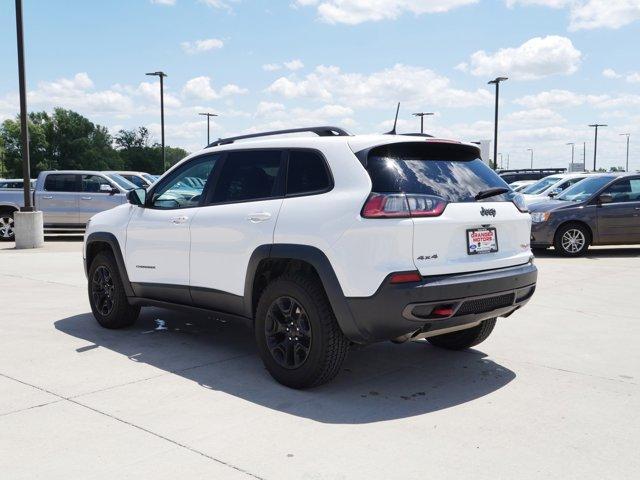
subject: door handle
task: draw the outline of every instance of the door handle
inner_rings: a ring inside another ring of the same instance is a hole
[[[188,217],[184,216],[179,216],[177,217],[172,217],[170,220],[170,222],[177,225],[186,223],[188,219]]]
[[[83,200],[92,200],[92,197],[88,196],[84,196],[80,198]]]
[[[252,222],[253,223],[257,223],[266,221],[270,219],[271,218],[271,214],[267,212],[260,212],[256,213],[253,213],[248,215],[246,219]]]
[[[44,199],[53,199],[53,196],[46,195],[46,196],[41,197]]]

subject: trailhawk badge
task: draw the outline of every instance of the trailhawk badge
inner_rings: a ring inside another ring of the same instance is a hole
[[[490,216],[495,217],[496,215],[496,210],[494,209],[486,209],[483,207],[482,206],[480,212],[481,216]]]

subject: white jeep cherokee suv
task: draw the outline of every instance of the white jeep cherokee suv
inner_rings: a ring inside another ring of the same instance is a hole
[[[131,326],[144,305],[206,310],[223,317],[252,320],[258,349],[266,368],[277,381],[294,388],[313,387],[332,379],[339,371],[351,343],[364,344],[386,340],[401,341],[426,338],[432,345],[455,350],[473,347],[488,337],[498,317],[506,317],[524,305],[534,293],[537,275],[529,245],[531,220],[521,197],[480,160],[476,145],[418,136],[388,135],[352,136],[337,127],[318,127],[250,135],[221,140],[179,162],[147,191],[140,189],[130,192],[129,203],[93,216],[85,234],[84,254],[90,302],[96,320],[107,329]],[[301,132],[315,133],[317,137],[271,135]]]

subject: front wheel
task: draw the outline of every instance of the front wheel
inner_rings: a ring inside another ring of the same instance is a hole
[[[347,353],[349,342],[340,329],[322,286],[317,280],[304,275],[293,274],[282,276],[268,285],[262,294],[258,303],[255,322],[255,335],[260,355],[267,370],[279,383],[292,388],[300,389],[318,386],[334,378],[338,373]]]
[[[14,241],[15,239],[14,223],[13,212],[2,212],[0,215],[0,241]]]
[[[450,333],[427,338],[428,342],[435,346],[451,350],[462,350],[474,347],[488,338],[495,326],[496,322],[496,318],[492,318],[481,322],[479,325],[471,328]]]
[[[575,224],[571,224],[561,228],[557,233],[555,237],[554,246],[557,251],[563,255],[573,257],[585,254],[589,246],[590,236],[586,228],[580,225]]]
[[[140,307],[133,306],[128,303],[115,258],[111,252],[101,252],[96,255],[91,264],[88,277],[88,293],[92,311],[94,316],[100,325],[106,328],[115,329],[126,327],[132,325],[138,317],[140,312]]]

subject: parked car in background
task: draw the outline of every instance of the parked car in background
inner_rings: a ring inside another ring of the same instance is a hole
[[[531,244],[533,248],[543,248],[554,246],[556,251],[566,256],[577,256],[585,253],[590,245],[640,244],[640,174],[625,173],[621,174],[610,174],[594,175],[572,186],[554,199],[530,205],[532,223]]]
[[[541,169],[516,169],[506,170],[500,169],[495,172],[508,184],[522,180],[538,180],[550,175],[557,174],[566,173],[567,169],[565,168],[545,168]]]
[[[547,199],[558,195],[568,188],[591,175],[586,173],[569,173],[571,174],[552,175],[544,178],[528,186],[520,191],[528,204]]]
[[[536,180],[520,180],[509,184],[512,189],[517,192],[520,192],[525,188],[534,183],[536,183]]]
[[[24,184],[23,179],[0,179],[0,190],[5,189],[22,189]],[[33,188],[36,180],[31,180],[31,188]]]
[[[150,174],[144,172],[124,171],[115,171],[111,172],[103,172],[109,174],[116,174],[121,176],[137,186],[143,188],[147,188],[154,183],[157,179],[157,177]]]
[[[45,232],[50,233],[82,232],[90,218],[95,214],[126,202],[126,193],[137,187],[119,175],[92,171],[44,171],[38,176],[33,193],[33,201],[36,209],[43,212]],[[14,229],[13,214],[23,206],[24,199],[22,190],[0,190],[0,240],[10,241],[14,239]]]

